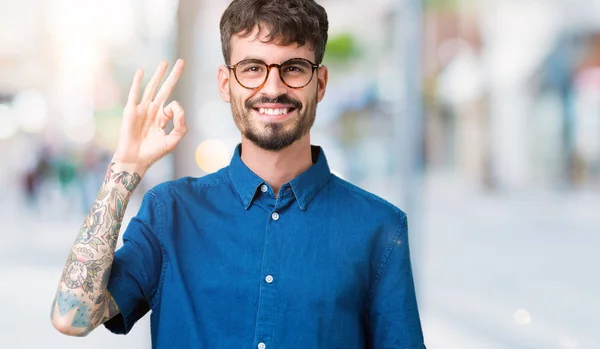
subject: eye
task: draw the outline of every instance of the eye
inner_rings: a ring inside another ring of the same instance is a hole
[[[285,72],[294,73],[303,73],[306,71],[305,68],[300,65],[286,65],[284,69]]]
[[[252,72],[257,73],[255,72],[260,72],[265,68],[260,65],[256,64],[255,65],[251,65],[243,67],[243,72]]]

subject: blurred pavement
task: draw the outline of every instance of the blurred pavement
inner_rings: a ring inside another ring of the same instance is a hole
[[[600,198],[597,193],[551,192],[532,191],[484,195],[448,178],[431,178],[426,185],[422,236],[419,241],[418,279],[425,334],[430,348],[581,349],[600,348],[600,338],[597,331],[600,327],[600,280],[597,269],[600,264]]]

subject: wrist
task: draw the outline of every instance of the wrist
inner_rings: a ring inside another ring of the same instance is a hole
[[[122,185],[128,192],[132,192],[139,184],[147,169],[137,164],[115,161],[114,158],[108,166],[104,181],[105,183],[109,182]]]

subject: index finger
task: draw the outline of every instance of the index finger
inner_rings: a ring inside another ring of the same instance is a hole
[[[158,105],[162,105],[167,99],[172,92],[180,76],[183,69],[184,63],[182,59],[178,59],[168,77],[163,84],[157,94],[154,100]]]

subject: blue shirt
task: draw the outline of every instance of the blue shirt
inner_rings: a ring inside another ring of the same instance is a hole
[[[131,220],[123,237],[124,245],[116,252],[108,288],[122,313],[106,323],[107,328],[116,333],[127,333],[142,316],[151,310],[152,348],[261,348],[272,349],[305,348],[342,349],[385,348],[424,349],[423,339],[410,262],[406,215],[393,205],[333,175],[321,148],[312,146],[314,164],[302,174],[280,188],[279,198],[275,197],[273,189],[241,162],[239,145],[229,166],[213,174],[197,178],[185,178],[161,184],[147,192],[137,215]]]

